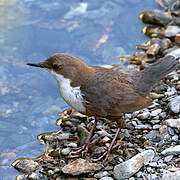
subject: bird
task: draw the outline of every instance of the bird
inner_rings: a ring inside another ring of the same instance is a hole
[[[87,152],[91,143],[91,138],[95,130],[97,123],[100,118],[106,118],[113,121],[116,121],[117,125],[117,130],[113,139],[107,151],[95,160],[100,160],[105,157],[106,160],[109,155],[121,130],[125,123],[123,116],[125,113],[129,113],[146,108],[152,104],[152,100],[150,97],[150,92],[155,84],[178,67],[178,62],[174,56],[168,55],[159,59],[151,65],[143,70],[127,74],[125,73],[115,71],[111,69],[99,66],[88,66],[80,60],[71,55],[62,53],[56,53],[45,60],[38,63],[27,63],[27,65],[45,69],[50,72],[57,82],[60,94],[66,103],[73,109],[89,117],[94,116],[95,121],[88,136],[85,144],[77,151],[73,153]]]

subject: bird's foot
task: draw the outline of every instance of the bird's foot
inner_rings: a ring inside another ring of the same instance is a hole
[[[94,140],[90,142],[88,142],[81,147],[77,149],[79,150],[77,150],[73,152],[71,152],[71,155],[74,155],[82,153],[82,157],[83,156],[88,152],[89,152],[89,148],[96,144],[100,141],[101,141],[101,140],[104,136],[105,135],[101,135],[101,136]]]
[[[106,151],[99,157],[95,159],[91,159],[92,162],[96,162],[102,160],[105,156],[105,159],[103,161],[104,164],[108,159],[111,152],[113,150],[119,147],[121,143],[121,142],[124,138],[126,134],[126,132],[125,130],[121,138],[117,143],[117,144],[113,146],[114,142],[113,145],[111,142],[111,144],[107,151]]]

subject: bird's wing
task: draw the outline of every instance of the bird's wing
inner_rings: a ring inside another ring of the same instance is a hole
[[[86,106],[87,112],[89,112],[93,114],[94,115],[105,116],[109,115],[114,116],[118,116],[122,113],[131,112],[142,108],[139,106],[144,106],[143,102],[142,102],[145,98],[140,96],[140,95],[136,89],[132,85],[128,83],[124,80],[119,80],[119,74],[117,73],[111,72],[113,73],[106,71],[102,72],[102,71],[98,73],[98,77],[95,73],[93,80],[88,82],[81,86],[81,91],[85,100],[86,100]]]

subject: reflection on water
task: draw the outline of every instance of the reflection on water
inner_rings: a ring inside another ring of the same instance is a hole
[[[115,0],[89,1],[71,0],[67,1],[59,0],[0,0],[0,103],[0,170],[0,180],[12,180],[19,173],[10,167],[10,163],[15,159],[22,156],[35,157],[44,150],[36,139],[37,134],[60,129],[55,124],[57,117],[57,113],[67,107],[67,106],[60,97],[54,79],[46,72],[40,69],[26,67],[25,63],[29,62],[37,62],[57,52],[69,53],[81,59],[88,64],[110,64],[117,63],[117,57],[130,54],[131,56],[135,50],[134,46],[145,41],[145,37],[140,33],[142,26],[140,22],[137,18],[139,13],[146,10],[157,8],[155,3],[151,0],[139,1],[141,0]]]

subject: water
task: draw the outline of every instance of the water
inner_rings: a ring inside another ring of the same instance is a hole
[[[119,63],[117,59],[119,56],[132,55],[135,51],[135,45],[145,42],[147,38],[141,34],[141,30],[144,25],[137,18],[139,13],[143,11],[157,9],[158,7],[153,0],[146,0],[142,1],[138,0],[94,0],[88,1],[70,0],[66,1],[60,0],[0,0],[0,180],[12,180],[20,173],[13,169],[10,164],[16,159],[20,157],[35,157],[39,155],[44,151],[44,147],[37,141],[36,136],[41,133],[60,129],[54,124],[58,117],[56,113],[68,107],[60,97],[56,82],[47,72],[41,69],[28,67],[24,64],[28,62],[38,62],[46,58],[54,53],[60,52],[72,54],[90,65]]]

